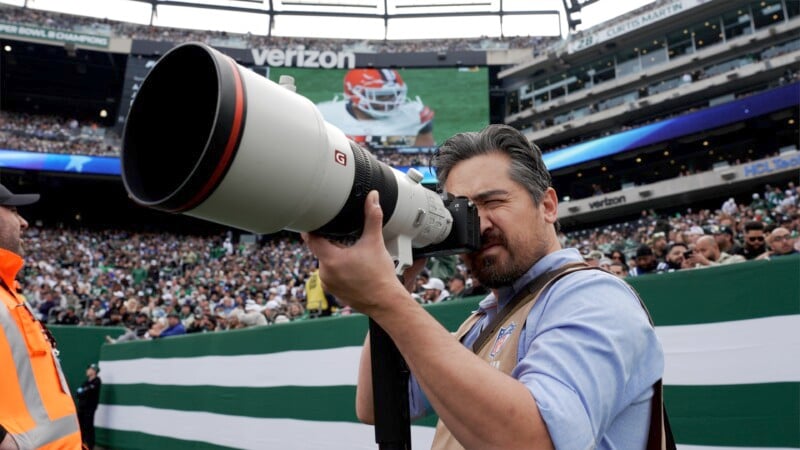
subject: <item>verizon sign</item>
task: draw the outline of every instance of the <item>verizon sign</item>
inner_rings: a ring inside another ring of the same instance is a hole
[[[255,66],[314,68],[332,69],[335,68],[355,68],[355,54],[352,52],[345,52],[321,51],[313,49],[308,49],[301,45],[291,49],[252,49],[252,55]]]

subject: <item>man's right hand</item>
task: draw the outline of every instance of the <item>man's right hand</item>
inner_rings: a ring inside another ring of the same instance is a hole
[[[396,275],[394,261],[385,246],[382,232],[383,222],[383,213],[379,204],[377,191],[371,191],[365,202],[365,218],[364,229],[360,238],[351,246],[331,241],[323,236],[306,233],[301,234],[309,248],[319,261],[319,274],[324,290],[363,314],[370,315],[374,311],[390,308],[403,301],[412,301],[406,287],[400,284]],[[420,263],[415,263],[409,273],[409,279],[414,274],[413,270]]]

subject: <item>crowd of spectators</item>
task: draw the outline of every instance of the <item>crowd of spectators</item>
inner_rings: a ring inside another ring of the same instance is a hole
[[[101,230],[30,227],[26,237],[26,265],[22,279],[23,292],[42,320],[52,323],[100,326],[125,326],[134,331],[137,338],[164,336],[165,330],[178,325],[169,321],[170,316],[177,316],[185,332],[215,331],[304,319],[319,315],[329,315],[331,311],[305,311],[305,282],[315,269],[315,259],[297,239],[275,239],[260,243],[234,243],[230,231],[221,235],[199,236],[119,230]]]
[[[35,115],[0,111],[0,148],[44,153],[75,154],[98,156],[119,156],[120,152],[119,136],[111,129],[101,126],[93,122],[81,122],[74,118],[69,118],[47,115]]]
[[[71,30],[124,38],[157,41],[166,41],[175,43],[193,41],[205,42],[210,45],[237,48],[277,47],[282,48],[295,47],[301,45],[323,51],[350,51],[369,53],[483,51],[494,49],[531,49],[534,54],[538,54],[551,45],[560,41],[561,37],[523,36],[490,38],[490,37],[447,39],[389,40],[337,39],[272,36],[204,30],[197,30],[152,26],[87,17],[21,7],[0,6],[5,21],[55,29]]]
[[[561,235],[563,246],[578,248],[591,264],[600,266],[621,276],[638,276],[651,273],[662,273],[736,263],[757,259],[767,259],[798,253],[800,245],[800,189],[792,181],[785,186],[765,186],[763,193],[755,192],[749,203],[737,203],[732,197],[715,210],[705,209],[694,211],[690,207],[683,213],[665,216],[649,211],[643,211],[640,219]]]
[[[204,236],[132,231],[52,228],[39,224],[26,231],[26,263],[20,282],[24,294],[41,318],[49,323],[89,326],[125,326],[129,332],[110,341],[159,338],[176,334],[216,331],[277,324],[322,316],[351,314],[350,309],[329,296],[328,308],[306,309],[306,283],[316,270],[316,260],[295,234],[273,239],[235,242],[232,231]],[[798,252],[800,245],[800,189],[793,183],[783,186],[766,185],[763,191],[754,193],[748,203],[738,203],[731,198],[714,211],[706,209],[667,216],[644,210],[640,219],[602,227],[559,233],[563,246],[577,248],[587,261],[623,277],[677,271],[756,259],[768,259]],[[433,258],[417,282],[415,296],[420,303],[433,303],[480,295],[487,292],[456,256]]]

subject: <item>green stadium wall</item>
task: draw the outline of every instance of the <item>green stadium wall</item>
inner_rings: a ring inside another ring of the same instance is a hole
[[[121,327],[93,327],[63,326],[54,325],[48,326],[56,341],[63,372],[75,398],[75,391],[86,378],[86,370],[89,364],[99,362],[101,346],[105,343],[105,336],[116,337],[124,333],[125,329]]]
[[[354,400],[358,355],[368,326],[365,316],[355,315],[249,329],[101,346],[99,350],[103,388],[96,418],[98,444],[111,449],[228,449],[375,449],[373,428],[356,422]],[[795,256],[708,269],[640,277],[629,280],[643,297],[654,319],[666,354],[665,399],[679,449],[717,450],[734,448],[779,449],[800,448],[800,276],[800,258]],[[62,352],[65,368],[80,367],[96,359],[97,329],[74,328],[68,333],[86,333],[87,339],[63,339]],[[477,298],[428,306],[428,310],[451,331],[477,305]],[[412,448],[429,448],[435,417],[412,425]],[[70,376],[73,391],[78,383]]]

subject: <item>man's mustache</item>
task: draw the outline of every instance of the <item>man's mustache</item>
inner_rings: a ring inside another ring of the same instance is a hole
[[[484,232],[481,236],[481,248],[485,248],[489,246],[495,245],[506,246],[507,243],[505,237],[502,232],[496,231],[490,231],[492,230]]]

